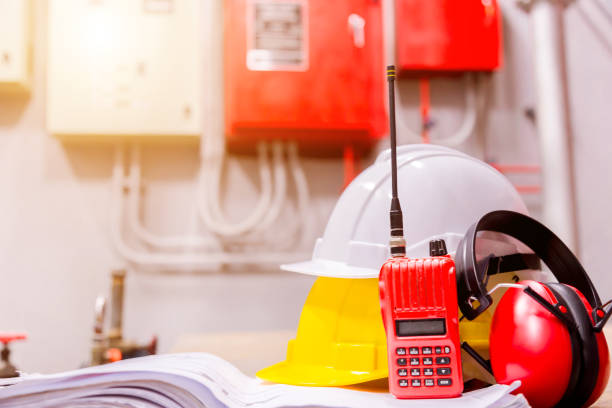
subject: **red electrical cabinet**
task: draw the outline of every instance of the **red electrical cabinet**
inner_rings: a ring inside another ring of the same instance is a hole
[[[395,6],[396,14],[396,55],[399,74],[411,71],[491,71],[500,67],[502,62],[501,43],[501,19],[499,7],[496,0],[396,0]]]
[[[258,140],[296,140],[302,150],[322,154],[337,154],[348,146],[360,150],[369,149],[386,132],[382,19],[381,0],[225,0],[225,113],[227,142],[231,150],[252,150]]]

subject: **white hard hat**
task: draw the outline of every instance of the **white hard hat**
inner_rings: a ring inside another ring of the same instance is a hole
[[[470,226],[486,213],[495,210],[511,210],[527,214],[526,207],[513,185],[499,172],[485,163],[464,153],[446,147],[431,145],[406,145],[398,147],[398,192],[403,212],[404,232],[406,243],[406,255],[410,257],[424,257],[429,255],[429,241],[435,238],[445,239],[449,252],[454,253],[459,242]],[[318,276],[349,278],[377,278],[381,266],[389,256],[389,213],[391,194],[390,152],[386,150],[379,155],[375,163],[362,172],[343,192],[331,215],[322,238],[317,239],[311,261],[282,265],[283,270]]]

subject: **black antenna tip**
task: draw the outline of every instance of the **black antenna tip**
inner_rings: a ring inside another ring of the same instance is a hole
[[[395,79],[396,75],[396,72],[395,65],[388,65],[387,68],[387,78],[388,80],[392,80]]]

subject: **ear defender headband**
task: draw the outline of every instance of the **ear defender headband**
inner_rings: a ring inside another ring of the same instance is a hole
[[[583,267],[567,246],[548,228],[534,219],[517,212],[501,210],[491,212],[485,215],[476,223],[471,226],[457,248],[455,259],[459,306],[463,316],[469,320],[473,320],[487,309],[492,303],[492,299],[486,288],[487,276],[499,273],[499,258],[489,257],[479,264],[476,260],[475,247],[478,231],[490,231],[506,234],[524,243],[546,264],[559,282],[572,286],[583,294],[593,310],[594,331],[600,332],[612,313],[612,303],[604,307],[595,288]],[[548,302],[532,290],[526,287],[525,292],[557,316],[562,315]]]

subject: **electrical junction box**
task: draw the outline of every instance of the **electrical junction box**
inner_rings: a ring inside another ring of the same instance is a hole
[[[200,0],[49,0],[49,25],[47,125],[50,132],[58,136],[86,140],[92,137],[114,140],[116,136],[172,136],[168,140],[183,138],[198,140],[201,132],[202,84]]]
[[[400,74],[409,71],[491,71],[500,67],[502,62],[501,16],[497,0],[395,0],[396,26],[396,53],[397,67]]]
[[[31,44],[30,9],[31,5],[29,0],[0,0],[0,92],[5,91],[27,91],[30,86],[30,64]]]
[[[363,151],[370,148],[386,133],[385,88],[385,75],[381,0],[226,0],[225,5],[225,111],[227,143],[232,150],[252,150],[258,140],[291,140],[299,142],[301,152],[315,152],[319,154],[339,154],[346,145]]]

